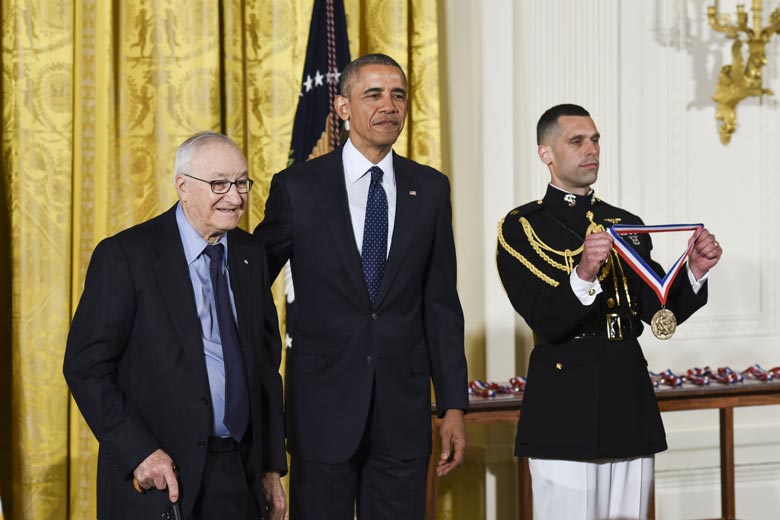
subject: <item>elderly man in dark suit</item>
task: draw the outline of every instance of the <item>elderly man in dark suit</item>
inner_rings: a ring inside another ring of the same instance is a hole
[[[179,502],[183,518],[254,520],[269,513],[271,518],[283,518],[287,510],[279,476],[286,471],[281,380],[279,376],[280,341],[264,251],[253,236],[237,228],[253,182],[248,178],[246,157],[232,140],[221,134],[205,132],[190,137],[177,149],[174,182],[180,201],[167,212],[100,242],[91,258],[83,294],[70,329],[65,356],[64,375],[81,411],[99,442],[97,517],[108,519],[166,518],[170,502]]]
[[[441,476],[461,464],[466,445],[463,411],[468,407],[462,312],[456,289],[456,268],[448,177],[396,154],[391,150],[403,127],[407,109],[407,82],[401,67],[386,55],[366,55],[345,67],[334,107],[338,116],[350,124],[348,143],[330,154],[292,167],[274,176],[262,223],[255,232],[265,244],[272,276],[290,259],[298,308],[293,344],[288,353],[286,380],[289,451],[291,455],[291,515],[297,520],[320,518],[353,519],[357,500],[357,516],[362,519],[416,519],[424,516],[426,478],[431,447],[430,383],[433,379],[438,412],[442,418],[442,450],[436,470]]]

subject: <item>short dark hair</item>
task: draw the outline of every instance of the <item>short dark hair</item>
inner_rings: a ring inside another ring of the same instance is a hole
[[[390,66],[398,68],[402,75],[404,82],[408,83],[405,74],[401,66],[392,58],[384,54],[377,53],[373,54],[367,54],[355,59],[345,66],[339,80],[339,92],[343,97],[348,95],[353,83],[361,68],[368,65],[379,65]]]
[[[541,145],[542,143],[557,126],[558,120],[561,116],[573,116],[590,117],[590,113],[581,106],[574,104],[560,104],[550,108],[542,114],[537,124],[537,144]]]

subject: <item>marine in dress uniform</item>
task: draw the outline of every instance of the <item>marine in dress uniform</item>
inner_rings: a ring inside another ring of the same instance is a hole
[[[583,305],[571,289],[570,278],[589,228],[608,227],[615,223],[641,225],[643,220],[631,213],[601,201],[592,192],[586,196],[572,195],[550,185],[544,198],[512,210],[501,223],[497,253],[498,270],[511,303],[534,331],[535,347],[531,354],[526,391],[516,441],[516,456],[581,460],[634,457],[653,454],[666,449],[665,435],[644,356],[637,339],[661,304],[653,290],[613,252],[599,275],[602,291],[589,306]],[[674,282],[667,304],[680,324],[707,302],[706,284],[695,294],[684,272]],[[629,235],[626,240],[660,276],[664,271],[650,256],[652,245],[650,235]]]
[[[606,244],[597,277],[592,283],[581,280],[575,269],[582,261],[586,238],[616,224],[643,225],[641,218],[597,198],[587,182],[594,182],[598,165],[598,133],[585,109],[572,105],[576,109],[569,119],[586,130],[574,129],[571,136],[556,128],[563,142],[543,150],[544,140],[540,140],[540,156],[550,167],[553,183],[586,186],[578,195],[550,184],[544,198],[511,210],[499,224],[496,267],[511,303],[534,331],[535,345],[530,357],[528,377],[516,438],[515,456],[530,457],[536,518],[645,518],[652,476],[653,455],[667,448],[664,429],[638,338],[662,304],[652,289]],[[666,304],[681,324],[707,301],[706,275],[697,280],[688,268],[682,270],[672,286]],[[662,267],[651,259],[652,242],[649,234],[629,235],[624,238],[657,274],[664,275]],[[591,139],[589,131],[595,136],[588,152],[565,152],[579,146],[577,139]],[[709,232],[707,254],[720,247]],[[561,171],[569,153],[570,169]],[[546,153],[552,150],[557,154],[554,159]]]

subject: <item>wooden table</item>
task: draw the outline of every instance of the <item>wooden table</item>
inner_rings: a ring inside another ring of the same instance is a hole
[[[724,385],[716,383],[701,387],[689,384],[675,388],[663,386],[655,390],[661,412],[712,409],[719,409],[720,423],[721,515],[720,520],[733,520],[735,515],[734,442],[733,413],[734,407],[780,404],[780,381],[762,382],[746,379],[743,383]],[[522,394],[516,395],[499,395],[493,398],[470,397],[470,411],[465,417],[468,424],[504,422],[516,422],[519,416],[522,402]],[[518,495],[520,520],[533,520],[530,478],[527,459],[518,460],[518,476],[520,487]],[[433,470],[438,452],[438,420],[435,415],[435,404],[433,408],[434,448],[429,471],[426,515],[427,519],[434,520],[436,516],[436,478]],[[653,503],[651,502],[651,519],[654,518]]]

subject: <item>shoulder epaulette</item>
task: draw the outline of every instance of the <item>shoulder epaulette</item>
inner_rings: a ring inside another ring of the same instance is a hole
[[[527,215],[535,211],[540,210],[544,205],[544,201],[541,199],[539,199],[520,206],[510,211],[507,216],[510,217],[519,217]]]
[[[544,204],[543,200],[537,200],[518,207],[510,211],[505,218],[500,221],[498,227],[498,241],[501,248],[518,261],[532,273],[544,282],[554,287],[558,286],[559,282],[546,274],[517,250],[509,244],[504,234],[504,227],[505,223],[509,224],[508,232],[515,226],[520,225],[525,219],[524,217],[542,208]]]

